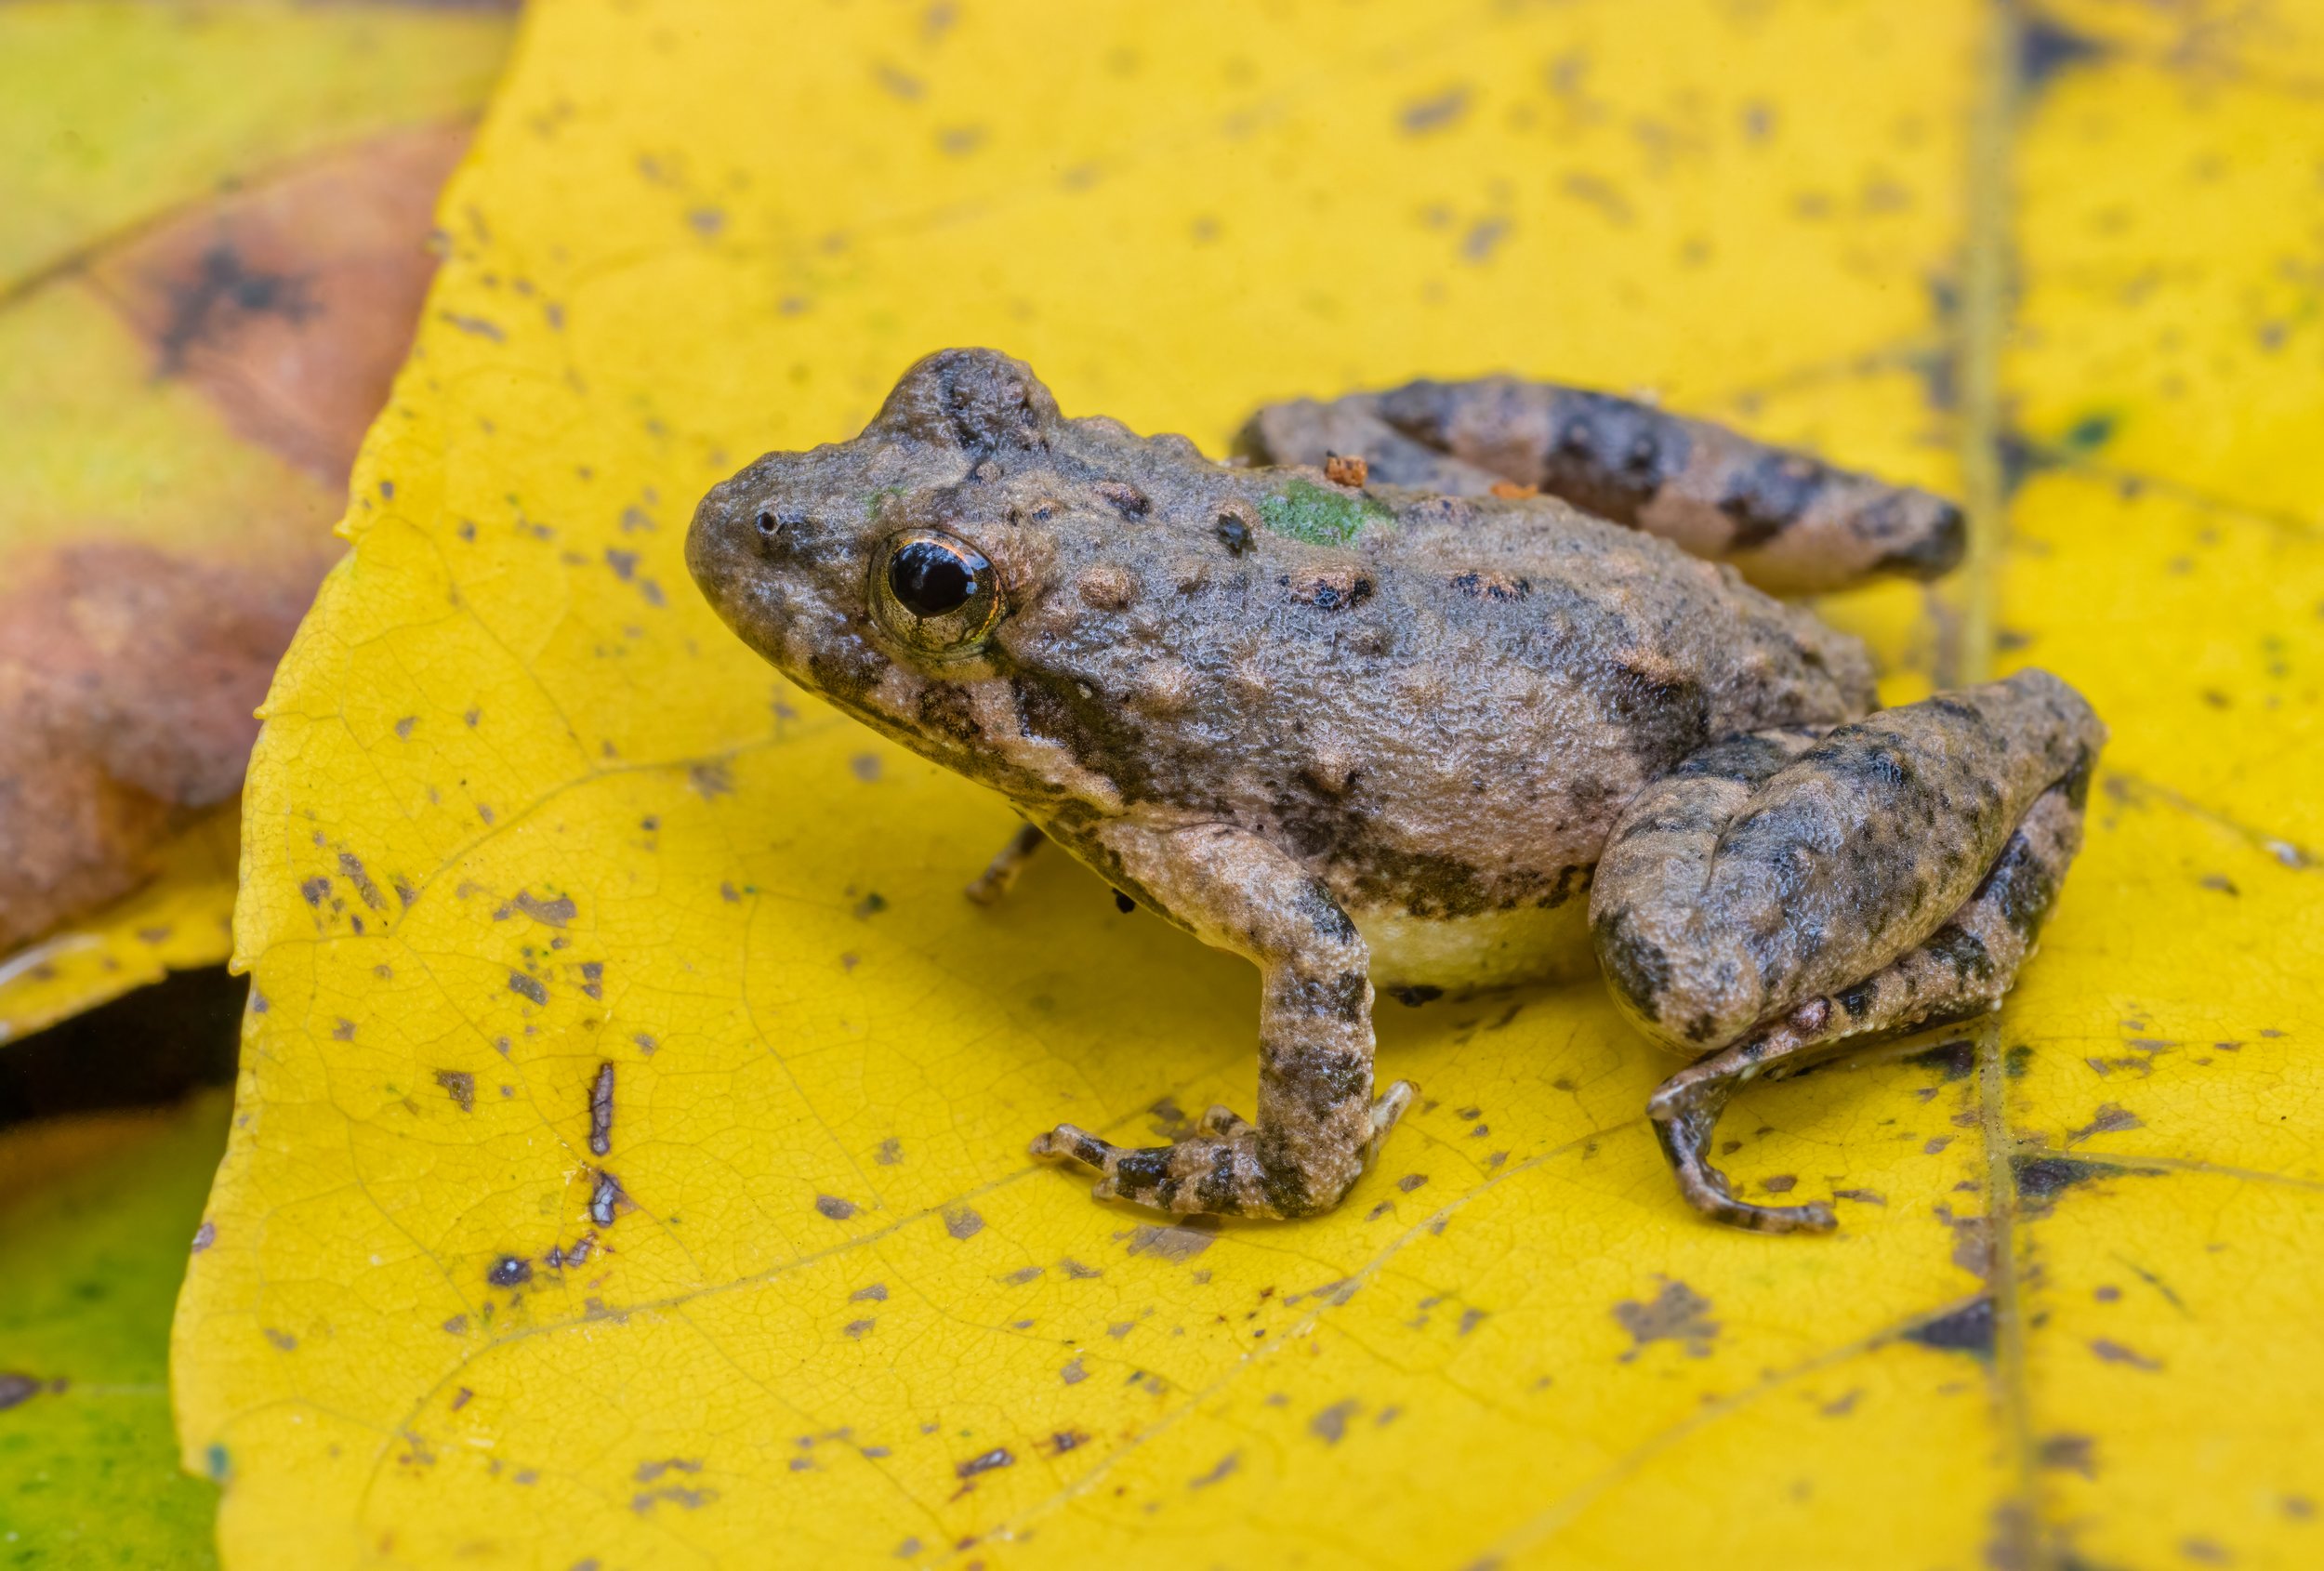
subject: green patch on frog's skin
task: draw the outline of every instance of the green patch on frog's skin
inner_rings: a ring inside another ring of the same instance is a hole
[[[1327,490],[1305,479],[1292,479],[1280,495],[1264,496],[1258,505],[1262,523],[1271,532],[1314,545],[1340,545],[1353,539],[1367,522],[1387,521],[1394,516],[1387,507],[1370,497],[1353,497]]]

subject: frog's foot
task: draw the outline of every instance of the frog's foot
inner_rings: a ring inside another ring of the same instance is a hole
[[[1094,1198],[1123,1200],[1169,1213],[1276,1217],[1298,1214],[1285,1208],[1257,1154],[1256,1130],[1229,1113],[1237,1127],[1216,1133],[1203,1132],[1161,1147],[1118,1146],[1072,1124],[1063,1124],[1034,1140],[1029,1149],[1033,1156],[1070,1161],[1101,1175],[1091,1190]],[[1209,1127],[1224,1110],[1214,1108],[1202,1122]]]
[[[2106,735],[2086,704],[2054,677],[2028,670],[2003,681],[1937,695],[1829,732],[1771,731],[1710,746],[1640,793],[1617,823],[1595,878],[1591,918],[1601,959],[1618,998],[1641,1026],[1673,1046],[1713,1050],[1657,1092],[1653,1116],[1689,1200],[1710,1215],[1743,1225],[1789,1230],[1830,1225],[1805,1207],[1771,1211],[1740,1202],[1704,1157],[1719,1109],[1741,1082],[1795,1073],[1868,1038],[1993,1008],[2014,982],[2077,849],[2091,764]]]
[[[1837,1225],[1831,1208],[1822,1203],[1771,1208],[1736,1198],[1725,1175],[1709,1162],[1707,1154],[1719,1115],[1736,1089],[1758,1074],[1770,1035],[1755,1036],[1744,1044],[1709,1055],[1664,1083],[1650,1101],[1648,1112],[1686,1202],[1711,1220],[1761,1232],[1829,1232]]]
[[[1026,863],[1045,841],[1045,834],[1036,825],[1028,823],[1022,825],[979,876],[965,887],[964,893],[969,900],[981,905],[992,905],[1004,897],[1016,881]]]
[[[1261,1155],[1257,1128],[1224,1106],[1212,1106],[1198,1119],[1194,1135],[1166,1146],[1123,1147],[1068,1123],[1036,1138],[1029,1149],[1034,1156],[1070,1162],[1101,1175],[1091,1193],[1098,1199],[1119,1199],[1173,1214],[1209,1214],[1280,1219],[1316,1214],[1336,1205],[1343,1187],[1314,1184],[1295,1150],[1286,1150],[1272,1162]],[[1411,1082],[1398,1081],[1375,1100],[1368,1114],[1372,1134],[1363,1152],[1363,1167],[1368,1167],[1380,1144],[1418,1093]]]

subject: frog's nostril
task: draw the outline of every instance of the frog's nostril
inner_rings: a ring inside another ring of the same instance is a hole
[[[774,513],[771,510],[761,510],[756,516],[756,526],[761,536],[772,537],[778,528],[778,521]]]

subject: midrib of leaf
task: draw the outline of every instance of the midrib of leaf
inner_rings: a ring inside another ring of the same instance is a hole
[[[2010,503],[2000,370],[2014,264],[2013,156],[2022,106],[2020,0],[1986,0],[1986,24],[1967,128],[1966,222],[1958,329],[1961,468],[1971,537],[1949,639],[1939,640],[1936,678],[1939,688],[1983,681],[1991,672],[2000,554],[2005,545]],[[2005,1453],[2010,1494],[1993,1508],[1988,1559],[2031,1571],[2043,1565],[2025,1323],[2015,1234],[2017,1200],[1998,1016],[1987,1013],[1975,1027],[1980,1137],[1985,1155],[1986,1274],[1996,1332],[1991,1380]]]
[[[2014,264],[2011,166],[2020,100],[2018,72],[2020,35],[2016,0],[1986,0],[1987,21],[1968,125],[1966,224],[1957,328],[1960,458],[1970,539],[1967,559],[1958,577],[1951,637],[1940,642],[1936,684],[1945,687],[1983,680],[1990,667],[2000,553],[2006,535],[2008,502],[2000,363],[2008,324],[2010,279]]]

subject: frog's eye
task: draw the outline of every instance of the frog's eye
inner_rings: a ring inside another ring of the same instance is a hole
[[[998,621],[1002,609],[998,574],[987,558],[965,541],[938,530],[914,529],[898,534],[886,542],[873,563],[872,601],[883,627],[902,641],[932,653],[961,653],[971,652]]]

